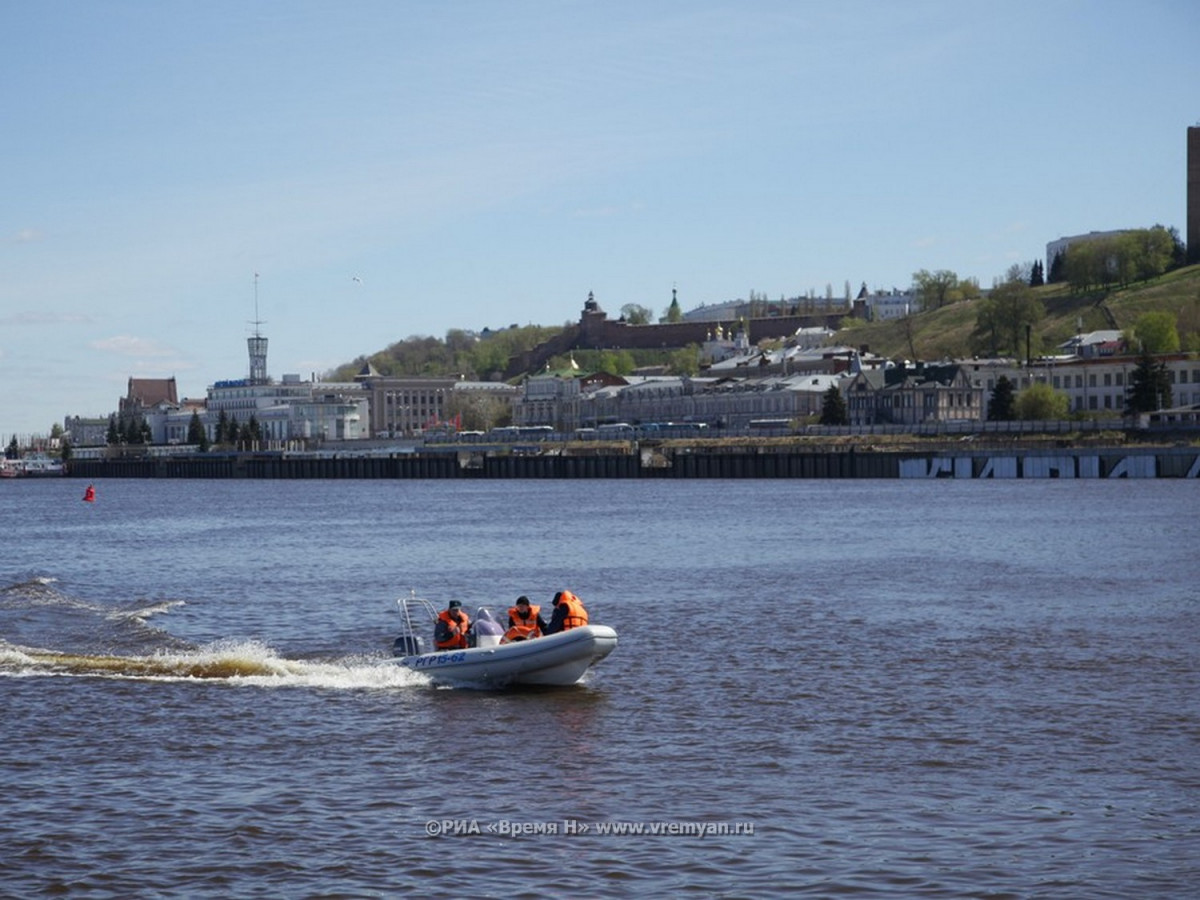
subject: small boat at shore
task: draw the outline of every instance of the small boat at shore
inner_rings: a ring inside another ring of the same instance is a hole
[[[8,478],[25,477],[58,477],[66,474],[66,467],[62,461],[42,454],[34,454],[18,459],[0,459],[0,477]]]
[[[528,640],[500,643],[503,629],[486,608],[480,608],[472,619],[475,645],[463,650],[430,650],[438,612],[429,601],[414,596],[398,600],[403,628],[393,644],[393,652],[400,664],[413,671],[423,673],[439,684],[462,687],[501,688],[517,685],[567,686],[577,683],[591,667],[608,656],[617,645],[617,634],[611,627],[591,624]]]

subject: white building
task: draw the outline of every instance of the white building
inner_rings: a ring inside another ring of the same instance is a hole
[[[869,311],[871,321],[881,321],[902,318],[917,311],[917,299],[915,293],[892,290],[891,292],[870,294],[861,299]]]
[[[1138,356],[1123,355],[1106,357],[1076,357],[1035,360],[1032,366],[1027,367],[1013,360],[980,360],[963,362],[962,366],[970,372],[973,385],[983,389],[988,398],[1001,376],[1007,377],[1017,393],[1036,383],[1043,383],[1067,396],[1071,413],[1094,414],[1120,417],[1126,408],[1130,374],[1138,367]],[[1200,403],[1200,359],[1185,353],[1155,357],[1156,361],[1164,364],[1172,389],[1174,406],[1186,406]]]
[[[250,377],[216,382],[207,388],[207,398],[202,409],[180,403],[168,408],[161,406],[145,414],[154,443],[187,444],[193,415],[198,416],[209,440],[215,442],[222,413],[227,422],[235,421],[239,427],[246,426],[252,418],[258,426],[262,448],[281,447],[291,442],[323,440],[355,440],[370,437],[369,397],[360,384],[300,380],[300,375],[286,374],[277,383],[266,374],[267,338],[257,332],[247,340],[250,360]]]
[[[253,417],[258,426],[263,448],[281,446],[289,442],[323,440],[358,440],[369,436],[369,398],[359,384],[303,381],[296,375],[285,375],[280,383],[255,384],[249,379],[219,381],[208,388],[205,408],[196,412],[209,440],[215,441],[222,412],[227,420],[245,427]],[[193,410],[181,408],[145,416],[155,443],[187,444]]]

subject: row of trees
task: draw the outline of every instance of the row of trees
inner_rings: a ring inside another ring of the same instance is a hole
[[[501,379],[507,368],[510,358],[533,348],[561,331],[561,327],[515,325],[500,331],[485,330],[482,336],[460,329],[450,329],[443,340],[430,336],[412,336],[390,345],[384,350],[340,367],[331,376],[338,380],[350,380],[365,364],[369,363],[383,376],[440,376],[455,375],[485,381]]]
[[[152,443],[152,436],[150,427],[143,417],[135,416],[110,416],[106,436],[106,443],[110,445],[125,444],[136,445]]]
[[[210,441],[198,413],[193,411],[188,430],[187,440],[189,444],[196,445],[203,452],[208,450],[213,443],[240,449],[254,449],[262,439],[261,427],[253,413],[244,425],[239,423],[235,415],[227,415],[225,411],[221,411],[216,428],[215,441]],[[143,417],[110,416],[105,442],[110,445],[126,444],[137,445],[153,443],[151,429]]]
[[[919,309],[924,310],[939,309],[952,303],[979,298],[982,293],[978,283],[973,279],[960,279],[955,272],[948,270],[940,270],[933,272],[923,269],[914,274],[912,287]]]
[[[1074,243],[1052,261],[1049,278],[1050,283],[1066,282],[1075,290],[1082,291],[1126,285],[1155,277],[1185,264],[1185,248],[1176,229],[1156,225],[1152,228],[1129,230],[1122,233]]]

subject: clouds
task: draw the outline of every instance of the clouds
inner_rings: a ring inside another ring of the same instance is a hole
[[[662,308],[675,281],[689,285],[680,302],[698,305],[758,292],[789,296],[826,283],[901,287],[917,269],[949,269],[987,284],[1013,260],[1040,258],[1047,239],[1097,228],[1179,223],[1185,107],[1200,76],[1194,46],[1195,3],[1098,4],[1112,14],[1079,17],[1076,3],[984,5],[918,0],[908,4],[755,2],[483,4],[466,16],[453,4],[209,4],[176,8],[135,0],[121,9],[17,4],[0,39],[12,91],[0,143],[0,370],[9,399],[0,411],[0,428],[29,430],[65,414],[112,409],[124,376],[196,371],[180,391],[199,396],[205,383],[244,374],[247,322],[262,315],[271,344],[271,373],[322,371],[410,335],[513,322],[551,324],[574,319],[589,289],[611,310],[630,302]],[[1094,86],[1099,82],[1107,109],[1138,110],[1138,129],[1096,129]]]
[[[51,311],[47,312],[37,311],[21,311],[0,317],[0,325],[20,327],[27,326],[51,326],[89,324],[92,320],[89,316],[82,314]]]
[[[89,342],[89,346],[94,349],[127,357],[140,358],[159,358],[170,357],[180,355],[176,349],[162,345],[155,341],[128,335],[118,335]]]

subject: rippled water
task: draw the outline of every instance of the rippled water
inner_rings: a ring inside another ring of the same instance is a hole
[[[1200,634],[1198,485],[1193,482],[268,482],[102,481],[97,504],[81,504],[79,482],[0,483],[0,772],[0,894],[15,896],[394,896],[692,895],[1185,897],[1200,879]],[[576,688],[493,693],[435,688],[388,662],[397,597],[413,589],[430,598],[505,607],[521,592],[543,603],[568,586],[621,635],[619,648]]]

